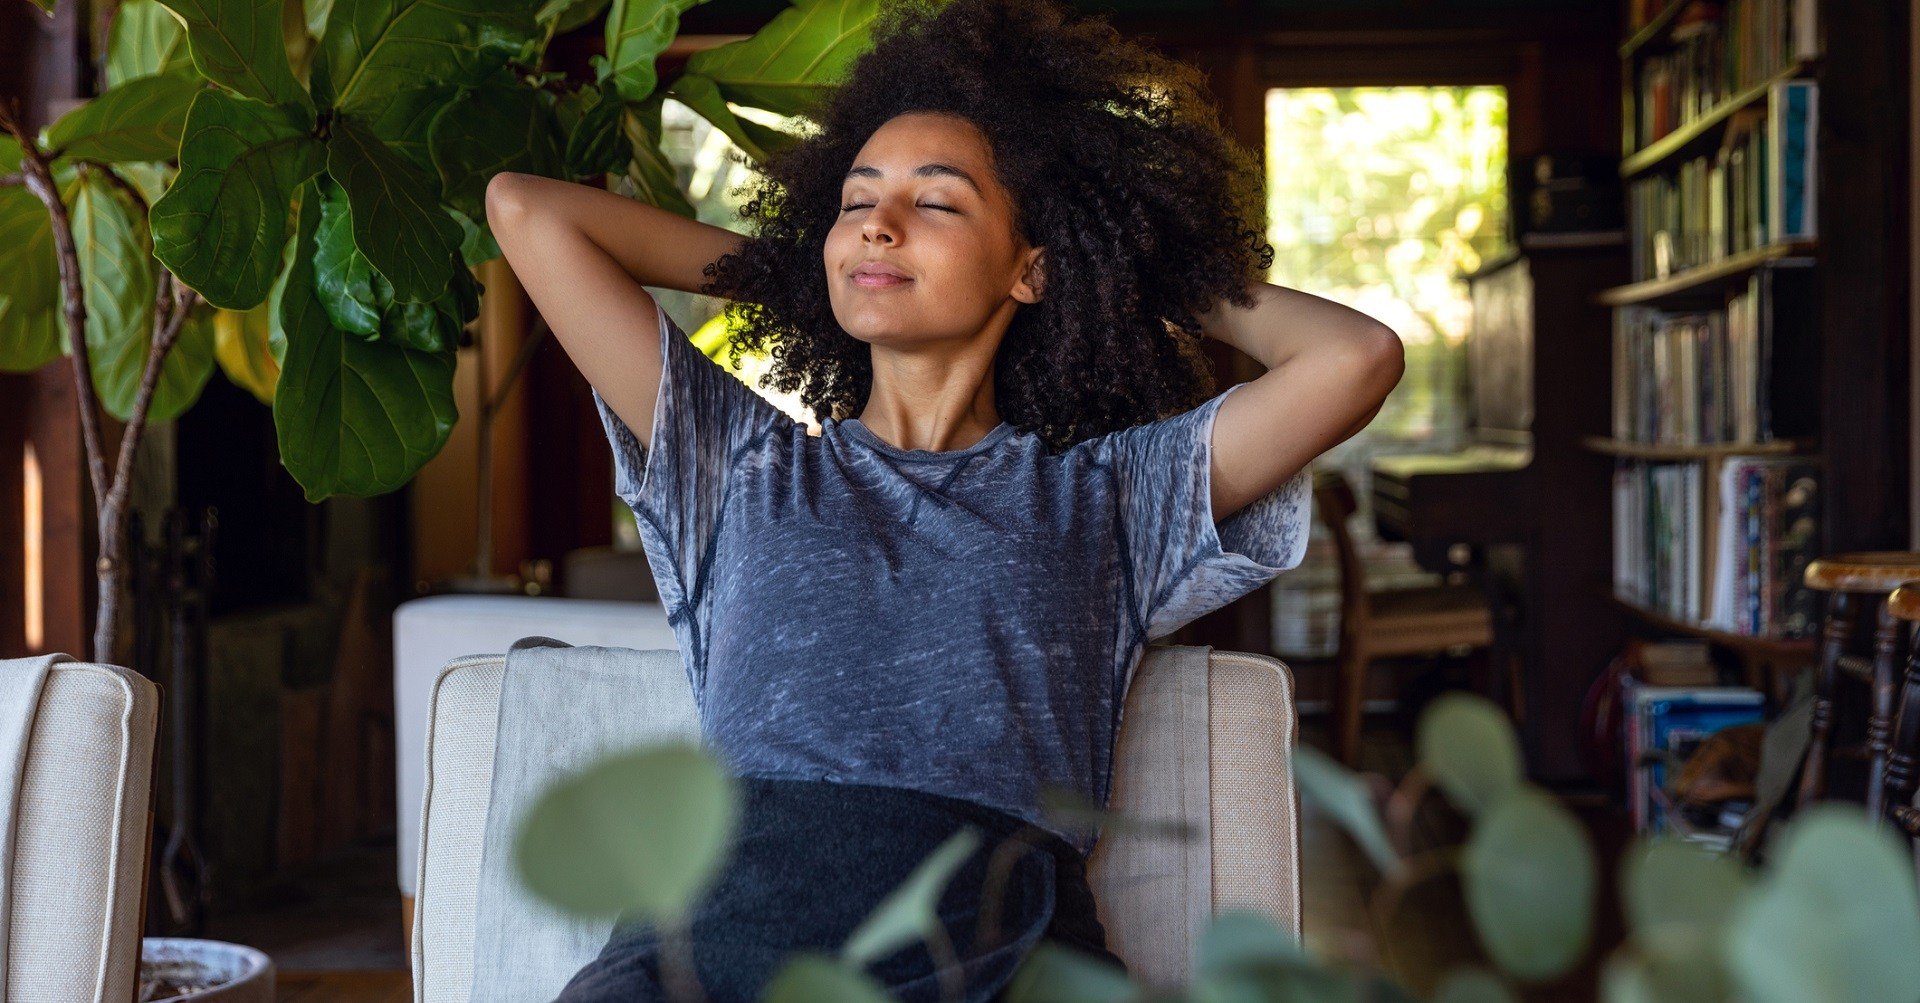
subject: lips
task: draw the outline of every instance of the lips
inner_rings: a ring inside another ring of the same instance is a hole
[[[867,261],[853,268],[851,276],[855,284],[868,287],[883,287],[903,285],[911,281],[909,277],[894,267],[873,261]]]

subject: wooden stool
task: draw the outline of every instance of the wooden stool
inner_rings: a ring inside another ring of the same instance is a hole
[[[1910,643],[1905,675],[1899,691],[1892,743],[1883,779],[1890,817],[1909,837],[1920,838],[1920,811],[1911,804],[1920,774],[1920,695],[1920,647],[1913,644],[1920,624],[1920,580],[1904,582],[1890,594],[1886,603],[1889,614],[1906,624]]]
[[[1340,569],[1341,612],[1334,692],[1333,722],[1330,732],[1334,756],[1349,767],[1357,766],[1368,672],[1374,658],[1432,653],[1456,646],[1489,647],[1494,639],[1493,620],[1485,594],[1474,585],[1445,585],[1369,592],[1365,571],[1347,523],[1358,506],[1351,486],[1339,471],[1316,472],[1314,503],[1332,536]],[[1519,699],[1517,670],[1510,666],[1509,697],[1516,704]]]
[[[1903,582],[1920,578],[1920,553],[1890,551],[1838,554],[1810,562],[1803,577],[1807,586],[1827,593],[1809,743],[1799,789],[1799,805],[1810,805],[1824,794],[1834,688],[1840,672],[1846,672],[1869,684],[1871,701],[1864,752],[1869,762],[1866,807],[1869,814],[1880,818],[1884,810],[1883,776],[1888,765],[1895,686],[1895,653],[1901,622],[1891,612],[1887,597]],[[1845,654],[1850,606],[1855,595],[1866,596],[1873,603],[1876,624],[1874,653],[1870,663]]]

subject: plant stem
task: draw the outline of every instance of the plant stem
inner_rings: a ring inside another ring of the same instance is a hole
[[[24,130],[15,100],[0,109],[0,127],[12,134],[22,149],[20,179],[49,212],[59,270],[70,351],[71,369],[96,513],[98,552],[96,563],[96,616],[91,660],[113,663],[119,606],[126,561],[126,529],[133,464],[144,436],[149,410],[165,360],[198,297],[163,266],[159,268],[150,348],[133,408],[123,430],[110,481],[98,402],[93,384],[87,343],[84,286],[70,216],[53,177],[50,158]],[[144,207],[138,192],[102,164],[82,163],[79,170],[103,173],[111,184]]]

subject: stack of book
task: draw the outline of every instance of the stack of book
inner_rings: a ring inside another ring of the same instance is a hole
[[[1628,187],[1632,242],[1632,275],[1636,280],[1665,278],[1684,269],[1706,265],[1737,254],[1781,242],[1813,240],[1817,235],[1815,188],[1818,84],[1811,80],[1782,80],[1771,83],[1765,108],[1750,107],[1731,117],[1715,149],[1674,165],[1673,170],[1636,179]]]
[[[1773,270],[1763,270],[1750,275],[1745,288],[1714,310],[1666,311],[1648,307],[1621,307],[1614,314],[1612,435],[1617,439],[1644,443],[1692,445],[1771,441],[1774,436],[1771,394],[1775,312],[1772,303]]]
[[[1703,462],[1619,462],[1615,469],[1614,526],[1614,591],[1620,598],[1671,618],[1745,636],[1791,639],[1812,638],[1818,630],[1818,597],[1803,584],[1804,567],[1818,554],[1819,466],[1813,458],[1781,455],[1734,455]]]
[[[1694,0],[1679,12],[1667,36],[1671,46],[1641,61],[1636,82],[1638,98],[1633,126],[1636,145],[1642,148],[1707,115],[1723,102],[1818,53],[1817,0],[1736,0],[1723,4],[1705,0]],[[1676,0],[1636,0],[1629,12],[1631,26],[1644,26]]]
[[[1627,770],[1629,810],[1637,832],[1671,832],[1688,840],[1724,849],[1752,803],[1750,799],[1731,799],[1711,805],[1678,806],[1668,785],[1669,780],[1706,739],[1725,728],[1763,721],[1765,698],[1758,690],[1714,685],[1710,674],[1691,681],[1664,685],[1629,676],[1623,679],[1624,753]]]

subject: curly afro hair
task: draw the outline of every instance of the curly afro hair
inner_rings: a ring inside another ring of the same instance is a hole
[[[1003,421],[1058,450],[1082,440],[1191,409],[1217,392],[1194,315],[1223,299],[1250,308],[1249,284],[1263,278],[1275,254],[1264,238],[1259,164],[1221,130],[1209,87],[1199,69],[1128,42],[1102,18],[1073,18],[1052,0],[897,0],[884,6],[874,26],[874,43],[820,110],[818,129],[767,159],[739,212],[753,231],[738,249],[708,266],[702,292],[736,301],[735,352],[767,352],[772,359],[762,383],[798,397],[820,420],[858,416],[872,385],[870,347],[841,329],[831,309],[823,258],[825,239],[837,216],[844,175],[869,136],[893,117],[912,110],[957,115],[976,125],[988,140],[996,176],[1012,199],[1018,235],[1044,251],[1045,287],[1042,300],[1018,309],[994,359],[995,401]]]

